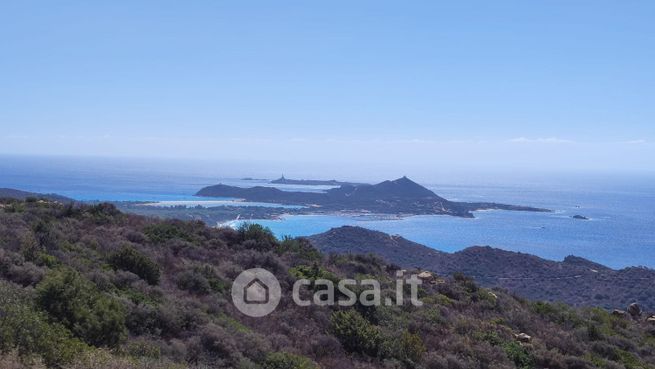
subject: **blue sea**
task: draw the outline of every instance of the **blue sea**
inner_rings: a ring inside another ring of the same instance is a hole
[[[298,236],[315,234],[343,225],[356,225],[398,235],[440,250],[452,252],[474,245],[485,245],[537,255],[551,260],[561,260],[568,255],[576,255],[616,268],[631,266],[644,266],[655,268],[655,189],[653,179],[645,176],[595,176],[591,177],[563,175],[559,179],[551,178],[547,181],[503,180],[491,183],[451,183],[446,179],[422,184],[446,198],[461,201],[490,201],[552,209],[553,213],[539,213],[500,211],[476,211],[474,220],[445,216],[416,216],[399,219],[391,219],[372,216],[343,216],[327,215],[287,216],[279,220],[249,220],[269,227],[279,236],[285,235]],[[44,193],[56,193],[84,201],[102,200],[112,201],[185,202],[195,205],[208,199],[194,198],[193,193],[204,186],[220,183],[244,186],[267,185],[267,179],[245,180],[233,174],[236,170],[228,166],[188,165],[177,162],[168,165],[128,160],[58,158],[45,160],[37,157],[4,157],[0,158],[0,186]],[[283,186],[287,190],[305,190],[320,191],[326,188]],[[576,213],[588,217],[588,221],[571,219]]]

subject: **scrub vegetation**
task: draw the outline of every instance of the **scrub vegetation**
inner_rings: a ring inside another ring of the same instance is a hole
[[[289,293],[297,278],[376,278],[383,284],[382,298],[395,296],[394,281],[397,268],[372,255],[326,255],[316,251],[306,239],[276,239],[269,230],[257,225],[246,225],[237,230],[210,228],[197,221],[160,220],[122,213],[107,203],[93,206],[64,205],[53,201],[0,201],[0,368],[128,369],[133,368],[259,368],[263,369],[356,368],[423,368],[427,369],[502,368],[595,368],[618,369],[655,368],[655,326],[647,320],[647,314],[614,314],[599,308],[573,308],[563,304],[529,301],[502,291],[485,289],[463,274],[444,276],[419,288],[423,306],[317,306],[301,307],[294,304]],[[278,277],[284,293],[278,309],[266,318],[250,318],[240,313],[231,303],[230,283],[244,268],[263,267]]]

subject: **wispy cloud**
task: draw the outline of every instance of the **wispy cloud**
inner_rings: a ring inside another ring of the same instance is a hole
[[[637,139],[633,140],[623,141],[620,143],[634,145],[640,144],[644,144],[648,142],[647,141],[643,139]]]
[[[576,142],[572,140],[555,137],[537,138],[518,137],[514,138],[508,140],[508,142],[513,143],[535,143],[556,144],[571,144]]]

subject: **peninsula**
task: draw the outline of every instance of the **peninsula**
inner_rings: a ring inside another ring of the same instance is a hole
[[[354,211],[384,214],[407,215],[446,215],[473,218],[472,211],[496,209],[503,210],[546,212],[551,210],[525,206],[501,204],[490,202],[479,202],[473,203],[449,201],[406,177],[403,177],[392,181],[388,180],[374,185],[367,184],[353,185],[345,185],[322,192],[283,191],[276,188],[259,186],[246,188],[220,184],[206,187],[197,192],[195,196],[210,197],[232,197],[257,202],[264,202],[293,205],[300,205],[318,211]]]

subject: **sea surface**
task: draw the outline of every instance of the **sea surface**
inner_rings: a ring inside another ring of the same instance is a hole
[[[644,266],[655,268],[655,187],[651,178],[617,178],[611,176],[600,178],[564,178],[560,181],[503,183],[450,183],[444,180],[422,184],[446,198],[459,201],[490,201],[552,209],[553,213],[540,213],[501,211],[478,211],[473,219],[444,216],[416,216],[399,219],[391,217],[328,215],[285,216],[279,220],[247,220],[269,226],[276,235],[304,236],[322,232],[343,225],[356,225],[398,235],[439,250],[454,252],[473,245],[485,245],[537,255],[551,260],[561,260],[568,255],[577,255],[611,267]],[[82,201],[147,201],[159,206],[220,206],[233,203],[234,199],[209,199],[193,197],[194,193],[204,186],[220,183],[243,186],[269,185],[267,179],[248,180],[230,177],[230,171],[216,169],[185,171],[184,166],[152,168],[149,164],[103,160],[84,160],[62,159],[45,161],[39,158],[0,157],[0,186],[44,193],[56,193]],[[321,191],[329,187],[281,186],[285,190]],[[588,221],[571,219],[576,213],[588,217]],[[263,205],[241,202],[242,205]]]

